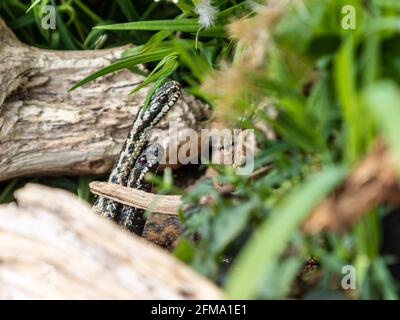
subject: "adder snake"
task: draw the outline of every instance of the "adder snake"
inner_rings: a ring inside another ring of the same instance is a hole
[[[155,144],[147,146],[147,137],[149,132],[168,112],[173,107],[180,95],[181,91],[181,87],[179,83],[174,81],[169,81],[158,88],[151,98],[151,100],[146,110],[143,110],[144,106],[141,107],[133,123],[117,160],[108,179],[109,182],[146,191],[150,191],[151,187],[144,179],[147,172],[154,172],[157,170],[162,153],[162,149],[159,145]],[[94,205],[94,208],[96,212],[121,224],[126,229],[140,235],[143,231],[145,221],[144,210],[123,205],[108,199],[100,196]]]

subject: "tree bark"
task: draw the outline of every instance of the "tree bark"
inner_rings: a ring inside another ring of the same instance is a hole
[[[0,205],[0,299],[158,299],[223,299],[221,291],[210,282],[162,250],[142,239],[124,231],[116,225],[93,213],[87,205],[69,192],[38,185],[29,184],[15,193],[17,204]]]
[[[84,51],[57,51],[43,50],[25,45],[18,41],[0,17],[0,181],[20,176],[59,174],[99,174],[109,171],[121,147],[134,116],[148,91],[146,88],[132,98],[129,94],[136,84],[142,81],[143,77],[125,70],[105,76],[71,92],[66,92],[72,85],[86,76],[118,59],[125,47],[102,50]],[[189,95],[184,94],[165,120],[159,126],[166,129],[167,123],[172,122],[195,129],[198,121],[209,116],[209,110],[207,106]]]

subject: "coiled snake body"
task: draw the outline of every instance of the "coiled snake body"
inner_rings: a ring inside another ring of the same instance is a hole
[[[174,81],[170,81],[159,87],[152,97],[149,105],[144,112],[142,105],[133,123],[117,160],[108,179],[109,182],[146,191],[150,191],[151,187],[144,179],[146,172],[155,172],[158,167],[160,159],[162,155],[160,146],[156,144],[147,147],[147,136],[149,132],[167,113],[174,106],[180,95],[181,91],[181,87],[179,83]],[[140,209],[126,206],[100,196],[97,200],[93,207],[96,212],[119,223],[125,228],[138,234],[142,233],[145,224],[144,211]]]

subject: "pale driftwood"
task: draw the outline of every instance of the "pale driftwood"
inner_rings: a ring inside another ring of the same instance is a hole
[[[95,194],[129,206],[135,207],[163,214],[177,215],[178,211],[183,206],[182,197],[179,195],[160,195],[139,190],[107,182],[92,181],[89,185],[90,191]],[[269,171],[272,166],[265,166],[253,172],[249,177],[249,179],[255,179]],[[234,187],[228,184],[222,185],[217,185],[215,181],[215,187],[223,194],[228,194],[234,192]],[[211,178],[216,175],[215,171],[209,170],[205,177]],[[201,203],[207,203],[212,202],[212,199],[202,199]]]
[[[177,214],[182,205],[181,195],[159,195],[111,183],[94,181],[89,184],[90,191],[95,194],[129,206],[144,209],[152,213],[147,220],[142,236],[147,240],[165,248],[172,249],[177,240],[181,234],[181,225]]]
[[[100,78],[68,94],[67,89],[84,77],[116,60],[126,47],[92,51],[53,51],[39,49],[27,46],[18,41],[0,17],[0,181],[20,176],[59,174],[97,174],[109,171],[115,158],[121,147],[134,116],[148,91],[144,89],[129,102],[129,92],[144,78],[127,71],[123,71]],[[189,95],[184,94],[167,118],[160,126],[165,129],[168,120],[176,122],[181,126],[196,127],[197,120],[208,117],[208,108],[203,104]]]
[[[89,186],[92,193],[96,194],[126,205],[135,207],[160,213],[177,215],[178,208],[182,205],[181,195],[159,195],[142,191],[136,189],[105,182],[101,182],[93,181]]]
[[[189,299],[218,299],[223,297],[221,291],[210,282],[170,255],[134,235],[125,232],[111,222],[98,216],[91,211],[87,204],[81,201],[74,195],[62,190],[49,188],[44,186],[29,184],[15,193],[17,204],[0,205],[0,299],[21,298],[52,299]]]

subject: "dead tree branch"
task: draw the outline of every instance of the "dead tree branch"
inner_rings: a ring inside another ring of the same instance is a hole
[[[0,299],[24,298],[45,299],[220,299],[223,295],[217,287],[162,250],[137,237],[122,230],[116,225],[94,214],[87,205],[72,194],[62,190],[30,184],[16,192],[17,204],[0,205]]]

